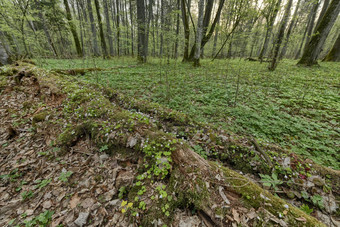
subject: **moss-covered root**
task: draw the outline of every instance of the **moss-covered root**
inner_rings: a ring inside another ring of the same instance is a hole
[[[215,163],[207,161],[186,146],[178,148],[172,155],[174,162],[179,168],[186,179],[185,184],[201,196],[196,197],[201,198],[197,204],[200,206],[196,208],[203,210],[210,218],[214,222],[216,214],[219,210],[223,210],[222,206],[217,204],[221,204],[221,201],[229,200],[228,206],[233,207],[252,207],[257,209],[257,215],[260,217],[266,213],[290,226],[324,226],[324,224],[295,207],[266,191],[250,180],[234,171]],[[221,188],[227,192],[223,197],[223,193],[216,193],[216,189],[221,190]],[[199,182],[204,182],[204,187],[200,186]],[[240,197],[237,199],[234,197]]]

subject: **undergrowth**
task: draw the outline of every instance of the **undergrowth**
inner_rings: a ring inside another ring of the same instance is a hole
[[[268,72],[265,64],[237,59],[229,60],[217,60],[212,62],[208,59],[202,61],[202,67],[197,69],[188,64],[183,64],[179,61],[171,60],[169,65],[165,60],[151,59],[149,64],[139,65],[131,58],[117,58],[109,60],[96,59],[78,60],[56,60],[50,59],[40,63],[44,67],[49,69],[84,68],[98,67],[111,69],[95,72],[89,72],[84,76],[78,75],[84,80],[107,85],[127,95],[156,102],[176,110],[182,111],[198,121],[213,123],[227,130],[240,135],[251,135],[263,142],[273,143],[309,158],[319,163],[340,170],[339,135],[339,117],[340,107],[339,102],[340,66],[332,63],[322,63],[320,68],[309,68],[297,67],[294,61],[285,60],[279,66],[275,72]]]

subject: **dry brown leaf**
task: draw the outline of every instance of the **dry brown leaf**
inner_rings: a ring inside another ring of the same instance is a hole
[[[307,221],[306,218],[302,217],[297,217],[299,218],[295,218],[296,220],[302,222],[306,222]]]
[[[70,201],[70,205],[71,209],[74,209],[78,204],[80,200],[80,199],[77,194],[75,194]]]
[[[236,209],[232,209],[232,212],[234,220],[238,223],[240,223],[240,219],[239,214]]]

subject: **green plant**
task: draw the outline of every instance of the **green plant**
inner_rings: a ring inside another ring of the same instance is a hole
[[[51,220],[52,216],[54,213],[55,212],[51,211],[48,210],[44,212],[39,214],[39,215],[30,220],[26,220],[24,221],[25,227],[29,227],[40,226],[44,227],[48,226],[48,225]]]
[[[279,181],[278,177],[276,173],[272,173],[272,175],[271,176],[262,174],[259,174],[261,178],[261,181],[263,185],[274,189],[274,191],[277,191],[278,190],[277,186],[282,184],[284,182],[280,180]]]
[[[41,189],[48,185],[52,180],[53,179],[46,179],[42,180],[38,180],[35,182],[39,184],[34,187],[37,189]]]
[[[69,180],[67,179],[74,173],[72,171],[69,171],[65,172],[61,172],[61,173],[58,179],[63,182],[65,183]]]
[[[34,194],[33,195],[33,191],[29,190],[30,191],[25,191],[21,193],[22,200],[24,200],[32,198]]]
[[[118,196],[121,200],[124,196],[124,195],[127,191],[125,186],[119,188],[119,192]]]
[[[322,196],[318,195],[315,195],[310,198],[312,202],[315,206],[317,206],[322,209],[324,209],[324,205]]]
[[[104,151],[108,150],[108,145],[105,145],[101,146],[99,150],[100,152],[104,152]]]
[[[195,145],[193,148],[194,151],[205,159],[206,159],[208,158],[207,153],[200,145]]]
[[[306,213],[306,214],[310,215],[313,211],[313,209],[312,208],[308,208],[310,207],[306,204],[304,204],[300,206],[300,209]]]

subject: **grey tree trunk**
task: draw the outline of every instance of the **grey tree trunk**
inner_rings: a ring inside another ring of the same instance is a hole
[[[109,43],[109,47],[110,55],[113,56],[114,54],[114,48],[113,43],[112,32],[110,18],[108,4],[107,0],[103,0],[104,9],[104,13],[106,22],[107,35],[107,39]]]
[[[273,56],[272,60],[268,68],[270,71],[274,71],[276,69],[277,65],[277,61],[281,45],[284,37],[284,33],[287,25],[290,13],[290,9],[292,5],[292,1],[294,0],[288,0],[288,2],[285,8],[285,10],[282,21],[281,22],[279,30],[277,37],[275,41],[274,47]]]
[[[339,62],[340,60],[340,34],[339,34],[337,39],[334,44],[332,48],[323,60],[323,61],[330,62],[328,61],[333,62]]]
[[[188,14],[186,9],[186,5],[185,1],[187,0],[181,0],[181,8],[183,24],[184,32],[184,39],[185,39],[184,43],[184,47],[183,62],[185,62],[189,60],[189,44],[190,34],[189,21]]]
[[[291,33],[293,29],[294,25],[296,22],[298,14],[297,14],[298,12],[301,0],[298,0],[293,16],[288,28],[287,32],[286,37],[283,48],[282,49],[280,55],[280,59],[281,59],[285,56],[287,49],[288,44]]]
[[[132,0],[129,0],[130,16],[130,20],[131,36],[131,53],[133,57],[134,55],[134,31],[133,27],[134,29],[133,22],[133,15]]]
[[[146,50],[146,28],[145,9],[144,0],[137,0],[137,13],[138,33],[138,57],[137,57],[139,62],[144,63],[147,61]]]
[[[97,35],[95,24],[93,13],[93,10],[91,0],[87,0],[87,5],[89,16],[91,27],[92,36],[93,50],[95,56],[99,56],[100,55],[98,46]]]
[[[42,10],[39,10],[38,13],[38,15],[42,23],[43,28],[44,32],[49,44],[50,48],[53,52],[54,56],[58,57],[58,55],[54,44],[48,29],[47,26],[45,18],[42,12]]]
[[[9,61],[9,59],[8,55],[5,49],[5,44],[0,41],[0,66],[2,66],[9,63],[8,59]]]
[[[103,58],[107,58],[108,56],[107,48],[104,34],[102,22],[100,8],[99,1],[97,0],[95,0],[95,4],[98,21],[100,34],[100,36],[101,44],[103,56]]]
[[[196,67],[200,66],[200,61],[199,63],[201,52],[201,46],[200,44],[202,39],[203,29],[204,31],[203,24],[203,16],[204,4],[204,0],[199,0],[198,10],[199,8],[198,14],[198,18],[196,36],[196,49],[194,59],[194,66]]]
[[[265,37],[265,39],[260,53],[259,56],[260,61],[262,62],[263,59],[265,54],[266,54],[269,43],[273,28],[274,24],[275,21],[279,10],[281,5],[282,0],[278,0],[274,6],[273,12],[271,16],[268,18],[267,23],[267,27]]]
[[[181,14],[177,13],[176,24],[176,37],[174,49],[174,56],[173,56],[176,60],[178,57],[178,43],[179,35],[180,19],[180,15]],[[177,9],[179,13],[180,10],[180,0],[177,0]]]
[[[317,28],[321,22],[321,21],[327,10],[330,2],[330,0],[324,0],[323,6],[318,19],[316,25]]]
[[[333,0],[327,10],[322,20],[317,28],[316,28],[314,33],[304,52],[302,57],[298,63],[298,65],[312,66],[313,65],[318,64],[317,59],[321,51],[327,37],[336,20],[339,15],[340,9],[340,0]]]
[[[72,17],[68,2],[68,0],[64,0],[64,4],[66,11],[66,15],[70,28],[71,32],[73,36],[77,52],[78,56],[81,57],[83,56],[82,50],[78,36],[75,25],[74,24],[72,20]]]
[[[308,44],[313,33],[315,18],[316,18],[317,10],[319,5],[319,1],[318,0],[314,2],[313,5],[311,12],[310,11],[311,16],[308,24],[307,31],[307,35],[305,43],[304,51],[306,50],[307,44]]]

